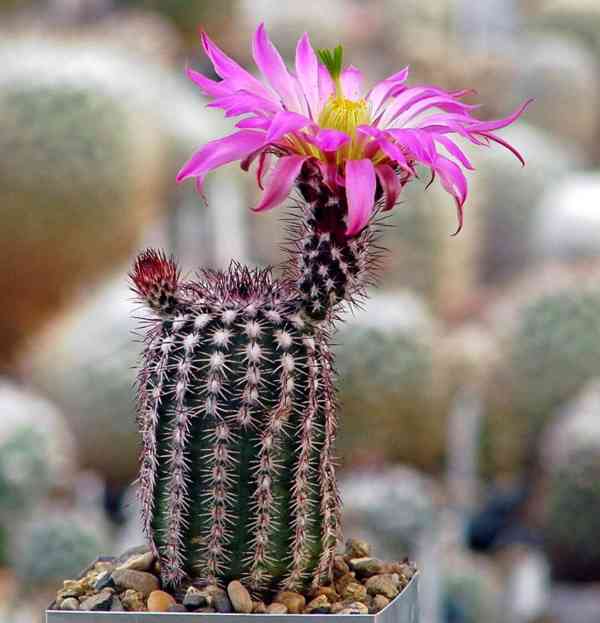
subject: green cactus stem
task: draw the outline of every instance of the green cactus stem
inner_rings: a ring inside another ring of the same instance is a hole
[[[227,272],[203,271],[195,282],[182,283],[174,262],[150,250],[139,257],[132,275],[135,288],[157,315],[148,328],[144,360],[139,379],[139,413],[143,444],[140,490],[145,532],[160,558],[164,583],[177,586],[187,577],[196,577],[211,583],[241,578],[255,591],[284,587],[297,590],[310,582],[317,583],[331,575],[339,524],[339,498],[334,472],[335,404],[328,326],[309,322],[300,312],[297,294],[287,283],[273,280],[269,271],[252,271],[233,263]]]

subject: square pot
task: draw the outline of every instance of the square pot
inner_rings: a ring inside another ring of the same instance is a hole
[[[47,609],[45,623],[111,623],[170,623],[192,623],[201,619],[213,623],[342,623],[346,619],[351,618],[359,623],[419,623],[418,594],[418,573],[416,573],[402,592],[381,611],[373,615],[289,614],[282,615],[268,614],[237,614],[201,613],[170,613],[61,611]]]

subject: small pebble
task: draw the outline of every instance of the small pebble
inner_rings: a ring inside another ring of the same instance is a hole
[[[379,612],[385,608],[390,602],[390,600],[384,596],[378,593],[373,599],[371,609],[373,613]]]
[[[289,614],[297,614],[302,613],[306,605],[306,600],[304,596],[296,592],[290,591],[281,591],[275,596],[274,601],[285,605]]]
[[[369,594],[374,596],[377,595],[382,595],[390,599],[392,599],[398,595],[399,591],[395,584],[389,575],[377,575],[369,578],[366,582],[366,587]]]
[[[80,605],[78,599],[74,598],[75,597],[71,597],[63,600],[60,604],[60,610],[73,611],[78,610]]]
[[[369,610],[367,606],[359,601],[355,601],[350,603],[343,608],[338,614],[368,614]]]
[[[111,576],[116,586],[123,589],[131,589],[136,591],[147,597],[152,592],[160,589],[160,584],[158,578],[152,574],[145,572],[126,569],[122,570],[115,570]]]
[[[330,612],[331,606],[326,596],[324,595],[319,595],[319,596],[310,601],[306,606],[303,613],[321,613]]]
[[[342,602],[337,601],[331,605],[331,614],[337,614],[346,607]]]
[[[82,601],[79,607],[80,611],[109,611],[111,607],[113,596],[111,592],[103,591],[100,593],[89,597]]]
[[[187,591],[183,599],[183,605],[190,610],[194,610],[200,607],[209,606],[212,601],[209,594],[205,591],[200,590],[194,586],[190,586]]]
[[[120,570],[127,570],[144,571],[142,572],[150,571],[154,564],[156,558],[152,552],[150,551],[132,556],[122,563],[115,569]]]
[[[367,594],[367,590],[365,586],[357,582],[348,582],[341,593],[342,599],[350,599],[354,601],[361,601],[365,599]]]
[[[335,588],[338,594],[343,594],[347,585],[351,583],[356,583],[356,578],[354,573],[348,573],[336,580],[335,584]]]
[[[375,558],[369,557],[360,558],[350,559],[349,564],[352,569],[361,577],[368,577],[383,573],[384,567],[381,561]]]
[[[145,603],[143,595],[132,589],[127,589],[124,593],[120,595],[121,602],[126,611],[145,611]]]
[[[333,570],[335,578],[339,578],[349,573],[350,569],[343,557],[338,555],[339,556],[335,556]]]
[[[266,613],[266,606],[264,602],[262,601],[253,601],[253,606],[252,613],[257,614],[262,614]]]
[[[348,539],[346,543],[345,550],[345,554],[349,559],[358,558],[370,557],[371,553],[370,543],[360,539]]]
[[[63,589],[59,591],[60,595],[64,598],[73,597],[78,597],[86,593],[87,588],[82,581],[67,580],[63,582]]]
[[[176,603],[169,606],[167,612],[172,613],[183,613],[187,612],[187,608],[184,605]]]
[[[108,587],[114,588],[115,585],[110,572],[108,571],[102,571],[97,577],[93,585],[95,591],[99,592]]]
[[[272,602],[266,609],[266,614],[284,614],[288,613],[288,608],[284,604],[277,602]]]
[[[147,608],[149,612],[166,612],[170,606],[176,603],[174,598],[169,594],[160,590],[156,590],[151,592],[147,600]]]
[[[237,579],[229,583],[227,587],[227,593],[230,599],[232,605],[235,612],[248,614],[252,612],[253,605],[251,597],[247,589]]]
[[[319,586],[311,592],[311,597],[315,597],[321,595],[325,595],[330,603],[334,603],[339,601],[339,596],[334,587],[330,586]]]
[[[212,591],[212,604],[216,611],[220,613],[233,613],[233,608],[231,602],[226,592],[221,589]]]

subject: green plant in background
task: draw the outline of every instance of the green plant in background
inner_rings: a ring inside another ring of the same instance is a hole
[[[463,623],[497,623],[502,620],[501,611],[502,588],[499,579],[495,577],[491,565],[481,558],[471,557],[465,554],[451,557],[445,564],[442,573],[442,605],[443,619],[448,623],[458,622]]]
[[[238,0],[221,0],[217,2],[206,1],[200,2],[190,2],[186,0],[117,0],[117,4],[129,8],[141,8],[157,12],[172,22],[185,37],[191,44],[197,32],[196,25],[200,24],[205,28],[217,31],[223,31],[233,20],[237,10]]]
[[[448,398],[440,363],[434,351],[437,330],[433,319],[424,303],[412,295],[405,293],[399,295],[379,296],[370,301],[369,311],[358,314],[340,329],[336,337],[336,363],[341,412],[345,422],[337,444],[343,457],[355,460],[379,458],[394,461],[404,461],[435,473],[443,465],[445,449],[445,421]]]
[[[559,580],[596,582],[600,580],[600,547],[597,536],[597,518],[600,511],[600,444],[591,440],[571,450],[560,463],[550,466],[548,480],[545,485],[545,501],[543,513],[542,530],[546,547],[550,557],[554,576]]]
[[[147,216],[155,210],[159,152],[155,134],[146,132],[142,115],[135,115],[103,86],[81,79],[60,77],[60,67],[37,84],[15,70],[21,61],[18,51],[8,57],[3,49],[0,55],[8,64],[0,93],[0,243],[3,250],[3,269],[0,284],[5,297],[11,301],[0,322],[0,338],[4,366],[33,330],[56,313],[82,284],[105,273],[119,260],[127,257]]]
[[[25,587],[30,590],[40,587],[53,586],[67,578],[76,577],[81,570],[95,559],[99,551],[106,547],[106,535],[87,517],[81,516],[74,512],[65,510],[53,512],[40,512],[40,516],[23,527],[19,536],[11,543],[11,561],[14,571]]]
[[[41,501],[47,497],[51,491],[66,489],[74,471],[74,447],[73,440],[60,413],[49,403],[6,381],[0,381],[0,487],[0,554],[7,555],[8,544],[13,540],[23,521]]]
[[[505,473],[516,474],[536,456],[533,450],[538,444],[540,434],[556,408],[575,395],[588,381],[596,376],[600,367],[600,329],[598,323],[598,311],[600,307],[600,290],[594,287],[582,287],[575,274],[575,283],[569,286],[559,286],[531,297],[528,303],[519,305],[514,326],[509,335],[495,374],[490,377],[485,417],[482,429],[481,450],[484,472],[489,476]]]

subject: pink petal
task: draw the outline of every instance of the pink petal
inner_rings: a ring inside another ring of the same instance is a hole
[[[210,108],[223,108],[227,117],[236,116],[243,114],[254,114],[273,115],[281,110],[280,106],[275,104],[269,100],[252,93],[241,90],[229,95],[212,99],[214,100],[206,106]]]
[[[274,90],[278,93],[287,109],[298,111],[302,109],[298,100],[293,80],[286,67],[278,51],[268,38],[264,25],[261,23],[255,33],[252,44],[252,54],[257,66],[270,83]]]
[[[312,47],[307,33],[305,33],[298,42],[296,50],[296,55],[295,64],[297,77],[309,109],[309,113],[315,121],[317,117],[319,105],[319,78],[318,61],[315,53]]]
[[[440,134],[433,134],[434,141],[437,141],[444,146],[444,148],[462,164],[466,168],[470,170],[474,170],[473,166],[467,157],[464,153],[452,140],[445,136]]]
[[[348,206],[348,219],[346,235],[350,237],[357,235],[367,224],[373,211],[376,187],[376,177],[373,163],[367,159],[360,160],[347,160],[345,169],[346,195]]]
[[[402,187],[397,174],[391,166],[387,164],[381,164],[374,168],[384,191],[385,199],[385,205],[382,211],[388,211],[394,207]]]
[[[195,84],[199,86],[203,94],[209,97],[219,97],[231,94],[230,89],[222,85],[222,83],[211,80],[202,74],[190,68],[186,68],[186,74]]]
[[[466,200],[468,191],[466,178],[458,165],[443,156],[438,156],[433,167],[434,171],[439,174],[442,185],[447,192],[454,196],[457,206],[458,226],[454,234],[458,234],[462,228],[463,222],[463,206]]]
[[[525,161],[523,157],[517,149],[506,141],[502,139],[493,133],[483,132],[481,135],[501,145],[513,153],[519,160],[524,167],[525,165]]]
[[[420,129],[393,129],[387,129],[387,134],[391,135],[401,144],[407,147],[413,156],[418,160],[426,164],[430,165],[434,162],[438,155],[432,138],[430,134]]]
[[[268,142],[276,141],[286,134],[303,128],[312,123],[311,120],[304,116],[293,112],[281,111],[275,115],[268,130],[266,140]]]
[[[378,110],[383,103],[387,100],[396,89],[402,88],[402,84],[408,79],[409,68],[405,66],[405,68],[373,86],[366,96],[367,101],[369,101],[374,115],[378,114]]]
[[[386,127],[400,114],[415,104],[424,99],[435,96],[446,95],[446,93],[435,87],[412,87],[405,90],[398,94],[382,113],[380,113],[376,119],[376,124],[382,127]]]
[[[256,116],[240,120],[236,125],[238,128],[267,130],[271,124],[271,119],[260,116]]]
[[[265,133],[249,130],[240,130],[240,131],[221,139],[210,141],[190,158],[177,175],[176,180],[180,182],[190,177],[199,177],[203,179],[205,173],[222,165],[244,157],[264,144]]]
[[[271,209],[283,202],[287,198],[304,162],[309,157],[305,156],[292,155],[280,158],[273,169],[269,179],[269,184],[266,188],[258,205],[253,209],[258,212]]]
[[[525,102],[515,111],[510,115],[504,118],[497,120],[485,122],[480,122],[474,119],[475,123],[471,129],[477,132],[486,132],[495,130],[506,127],[515,121],[526,109],[534,100],[530,99]]]
[[[304,138],[309,142],[325,152],[335,152],[351,140],[350,136],[340,131],[332,129],[321,129],[316,136],[311,136],[305,133]]]
[[[202,44],[206,54],[212,63],[216,73],[222,78],[227,81],[227,86],[232,91],[244,89],[266,99],[274,99],[264,85],[232,59],[225,54],[208,36],[203,30],[200,35]]]
[[[450,112],[457,112],[459,113],[479,107],[478,105],[468,105],[445,96],[426,97],[417,104],[413,104],[402,113],[392,120],[396,126],[400,127],[404,126],[415,117],[429,109],[438,109]]]
[[[361,95],[361,88],[363,80],[363,74],[359,69],[351,65],[349,67],[342,71],[340,78],[343,94],[346,99],[354,100],[355,101],[360,99]]]

